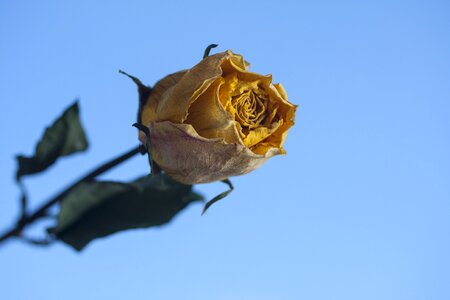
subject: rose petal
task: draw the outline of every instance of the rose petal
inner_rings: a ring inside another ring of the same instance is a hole
[[[153,158],[158,164],[169,176],[182,183],[187,184],[206,183],[225,179],[231,176],[241,175],[249,172],[261,166],[268,158],[281,153],[280,149],[273,148],[268,150],[265,155],[256,154],[241,144],[227,143],[222,139],[209,139],[200,136],[190,124],[176,124],[169,121],[163,122],[154,122],[149,125],[152,141],[152,154]]]
[[[179,80],[177,84],[166,91],[162,96],[156,110],[159,120],[168,120],[177,123],[182,123],[186,120],[188,113],[188,109],[195,100],[206,91],[213,82],[222,75],[222,71],[221,66],[223,61],[229,59],[232,53],[229,51],[210,56],[204,59],[198,64],[192,68]]]
[[[271,128],[266,127],[262,127],[254,128],[256,129],[250,131],[243,141],[246,146],[250,148],[254,146],[262,141],[268,137],[279,128],[279,127],[283,122],[283,120],[279,120],[278,122],[272,124]]]
[[[283,85],[280,83],[276,83],[278,84],[274,84],[274,86],[280,95],[284,100],[288,101],[288,97]]]
[[[278,86],[278,89],[272,83],[265,89],[269,94],[271,102],[278,107],[277,113],[283,118],[283,124],[271,135],[264,141],[265,143],[259,147],[253,149],[256,153],[260,153],[265,149],[269,149],[272,147],[276,147],[281,148],[281,151],[283,151],[282,146],[287,136],[287,132],[289,128],[293,126],[295,121],[295,113],[297,106],[292,104],[282,97],[282,95],[278,90],[279,88],[281,92],[285,91]]]
[[[250,65],[249,63],[244,60],[243,56],[242,56],[238,54],[234,54],[231,50],[226,50],[228,51],[224,52],[228,54],[228,59],[223,61],[221,67],[223,71],[224,74],[235,71],[244,72],[247,70]]]
[[[170,88],[176,84],[184,75],[188,70],[184,70],[169,75],[158,81],[153,88],[151,93],[142,110],[141,119],[142,124],[148,125],[151,122],[158,120],[158,117],[156,113],[156,109],[160,101],[161,96]]]
[[[150,122],[155,121],[169,120],[176,123],[184,123],[187,117],[187,112],[192,103],[209,88],[210,85],[226,71],[243,71],[247,70],[249,64],[244,60],[242,56],[235,54],[230,50],[224,52],[212,55],[204,59],[190,70],[176,73],[176,78],[168,78],[169,76],[158,82],[155,86],[153,93],[150,97],[147,105],[143,109],[142,118],[144,126]]]
[[[238,143],[243,144],[236,129],[230,113],[226,111],[220,102],[219,97],[219,89],[224,82],[223,78],[218,78],[203,94],[199,96],[197,100],[193,102],[189,109],[187,118],[185,122],[187,124],[191,124],[200,136],[207,138],[224,138],[227,143]]]
[[[214,128],[206,129],[198,131],[196,132],[202,137],[211,139],[218,138],[222,139],[227,143],[235,143],[243,145],[243,142],[237,127],[236,124],[237,124],[234,120],[230,120],[220,128]]]

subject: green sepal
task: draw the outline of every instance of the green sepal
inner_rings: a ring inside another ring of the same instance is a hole
[[[206,212],[209,207],[213,204],[229,195],[234,189],[234,187],[229,179],[226,179],[221,181],[229,186],[229,188],[228,190],[223,192],[216,196],[211,200],[206,203],[202,212],[202,215]]]
[[[208,45],[204,51],[203,59],[204,59],[210,55],[210,52],[212,48],[214,48],[218,47],[218,44],[211,44],[209,45]]]
[[[141,118],[142,110],[149,98],[151,94],[153,89],[149,86],[144,85],[141,81],[141,80],[136,77],[131,75],[126,72],[119,70],[119,73],[124,75],[131,79],[137,86],[138,87],[139,101],[137,117],[137,123],[141,123]]]
[[[132,126],[136,128],[144,133],[146,137],[146,142],[145,147],[150,167],[150,175],[157,175],[161,173],[161,170],[157,163],[153,160],[152,151],[151,139],[150,130],[149,128],[139,123],[134,123]]]

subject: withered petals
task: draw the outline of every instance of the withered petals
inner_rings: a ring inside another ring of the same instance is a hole
[[[227,57],[228,53],[220,53],[208,57],[202,60],[202,62],[198,64],[184,74],[177,84],[173,86],[162,95],[156,111],[159,120],[169,120],[176,123],[183,123],[187,117],[189,107],[200,95],[206,91],[209,87],[222,73],[220,66],[221,62]]]
[[[180,182],[185,184],[204,183],[222,180],[232,176],[242,175],[256,169],[272,156],[280,153],[279,149],[272,148],[264,155],[256,154],[243,145],[232,143],[226,143],[222,138],[212,139],[208,139],[200,136],[190,124],[176,124],[169,121],[163,122],[155,122],[150,124],[150,129],[152,141],[152,154],[153,158],[164,171],[171,177]],[[183,152],[178,150],[183,148]]]
[[[188,115],[185,123],[190,124],[198,131],[209,129],[220,128],[230,120],[231,120],[230,114],[224,109],[219,100],[219,90],[223,82],[223,78],[218,78],[209,88],[192,103],[188,110]]]
[[[148,125],[151,122],[155,121],[159,119],[158,115],[156,113],[156,109],[158,106],[162,95],[169,89],[173,86],[178,83],[179,79],[180,80],[188,70],[184,70],[169,75],[158,81],[153,88],[151,93],[143,108],[142,109],[141,120],[144,125]]]

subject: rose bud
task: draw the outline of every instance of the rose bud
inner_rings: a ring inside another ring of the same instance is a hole
[[[229,50],[205,58],[192,68],[169,75],[157,82],[150,95],[141,108],[140,122],[149,128],[150,134],[152,159],[172,178],[184,184],[191,184],[212,182],[247,173],[259,167],[269,158],[278,154],[286,154],[282,147],[289,129],[294,123],[296,106],[288,102],[287,95],[281,84],[272,84],[272,77],[258,74],[248,71],[249,64],[242,57]],[[146,141],[145,133],[140,132],[140,139],[145,145]]]

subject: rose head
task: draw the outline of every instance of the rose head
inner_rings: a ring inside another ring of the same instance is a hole
[[[281,84],[272,84],[272,78],[247,71],[249,65],[242,57],[228,50],[205,58],[193,68],[166,76],[158,82],[141,110],[141,123],[150,129],[153,160],[170,176],[181,183],[190,184],[211,182],[247,173],[261,166],[269,157],[286,152],[282,147],[289,128],[294,124],[296,106],[288,102],[286,93]],[[140,140],[145,143],[145,136],[140,132]]]

